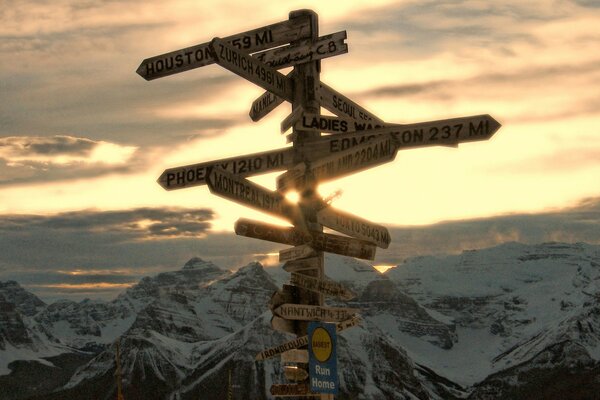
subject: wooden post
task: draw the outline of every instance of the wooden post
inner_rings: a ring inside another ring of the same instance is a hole
[[[318,91],[320,86],[320,60],[298,65],[294,67],[294,80],[295,84],[294,99],[292,106],[292,112],[300,106],[307,113],[320,115],[320,104]],[[305,226],[314,231],[323,232],[323,226],[317,222],[317,212],[316,205],[322,203],[322,199],[318,197],[316,190],[317,182],[313,176],[306,176],[304,187],[298,188],[300,192],[299,204],[303,214]],[[292,132],[294,155],[294,163],[306,162],[308,156],[304,150],[304,144],[306,140],[321,136],[320,132],[298,129],[294,126]],[[318,16],[313,10],[296,10],[289,14],[290,19],[307,14],[310,18],[311,40],[316,41],[319,35],[318,28]],[[322,279],[325,275],[324,268],[324,252],[318,251],[317,255],[318,261],[318,269],[299,271],[298,273]],[[322,306],[324,302],[324,294],[319,294],[317,304],[314,303],[314,299],[304,298],[297,299],[299,304],[311,304]],[[302,336],[307,334],[306,323],[296,323],[296,335]],[[320,399],[333,399],[333,395],[321,394]]]

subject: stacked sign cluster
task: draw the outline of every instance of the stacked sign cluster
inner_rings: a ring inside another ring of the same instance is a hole
[[[461,142],[487,140],[499,129],[500,124],[488,115],[483,115],[411,124],[388,124],[320,80],[321,59],[348,53],[345,31],[319,37],[317,15],[311,10],[291,12],[288,20],[144,60],[137,71],[147,81],[215,63],[258,85],[267,91],[252,103],[250,114],[252,121],[258,121],[285,101],[292,104],[292,112],[281,124],[281,133],[293,130],[287,137],[292,147],[167,169],[157,180],[167,191],[206,184],[212,193],[288,220],[294,227],[283,227],[246,219],[238,219],[234,231],[239,235],[286,244],[294,247],[280,251],[279,257],[284,269],[291,274],[290,282],[273,295],[270,304],[273,315],[271,325],[275,329],[296,334],[296,339],[259,353],[256,360],[280,356],[284,365],[285,378],[291,383],[273,384],[270,390],[273,396],[305,396],[337,393],[338,383],[335,362],[336,333],[360,322],[355,309],[324,306],[324,296],[350,300],[355,294],[324,276],[324,251],[369,260],[374,260],[376,247],[387,248],[391,237],[385,227],[334,208],[316,192],[319,184],[394,160],[397,150],[436,145],[456,147]],[[250,181],[245,177],[274,171],[286,171],[277,178],[277,190],[273,191]],[[300,194],[298,203],[288,200],[285,195],[292,190]],[[322,232],[324,226],[344,235]],[[277,70],[285,68],[292,69],[286,76]],[[321,107],[334,114],[321,116]]]

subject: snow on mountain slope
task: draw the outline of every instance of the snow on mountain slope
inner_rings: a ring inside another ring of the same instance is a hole
[[[535,246],[510,243],[493,248],[440,258],[422,257],[410,260],[388,272],[388,276],[421,304],[453,320],[456,325],[457,342],[449,351],[442,351],[398,332],[394,333],[395,339],[405,345],[411,355],[419,362],[433,369],[438,373],[464,385],[469,385],[483,380],[486,376],[530,359],[547,347],[568,338],[576,339],[596,361],[600,360],[598,341],[598,316],[593,314],[592,309],[600,297],[600,252],[597,245],[548,243]],[[581,337],[582,329],[587,333]]]

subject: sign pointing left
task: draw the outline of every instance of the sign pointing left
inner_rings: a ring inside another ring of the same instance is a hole
[[[302,16],[230,36],[223,39],[242,51],[247,53],[254,52],[282,45],[300,39],[308,38],[310,34],[310,21],[308,17]],[[200,44],[148,58],[143,61],[135,72],[148,81],[182,72],[214,63],[215,60],[209,48],[210,42]]]

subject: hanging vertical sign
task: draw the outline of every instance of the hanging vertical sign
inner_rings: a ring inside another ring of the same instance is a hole
[[[336,334],[336,324],[332,323],[311,322],[308,326],[309,377],[311,392],[322,393],[338,394],[338,388],[339,384],[337,371]]]

